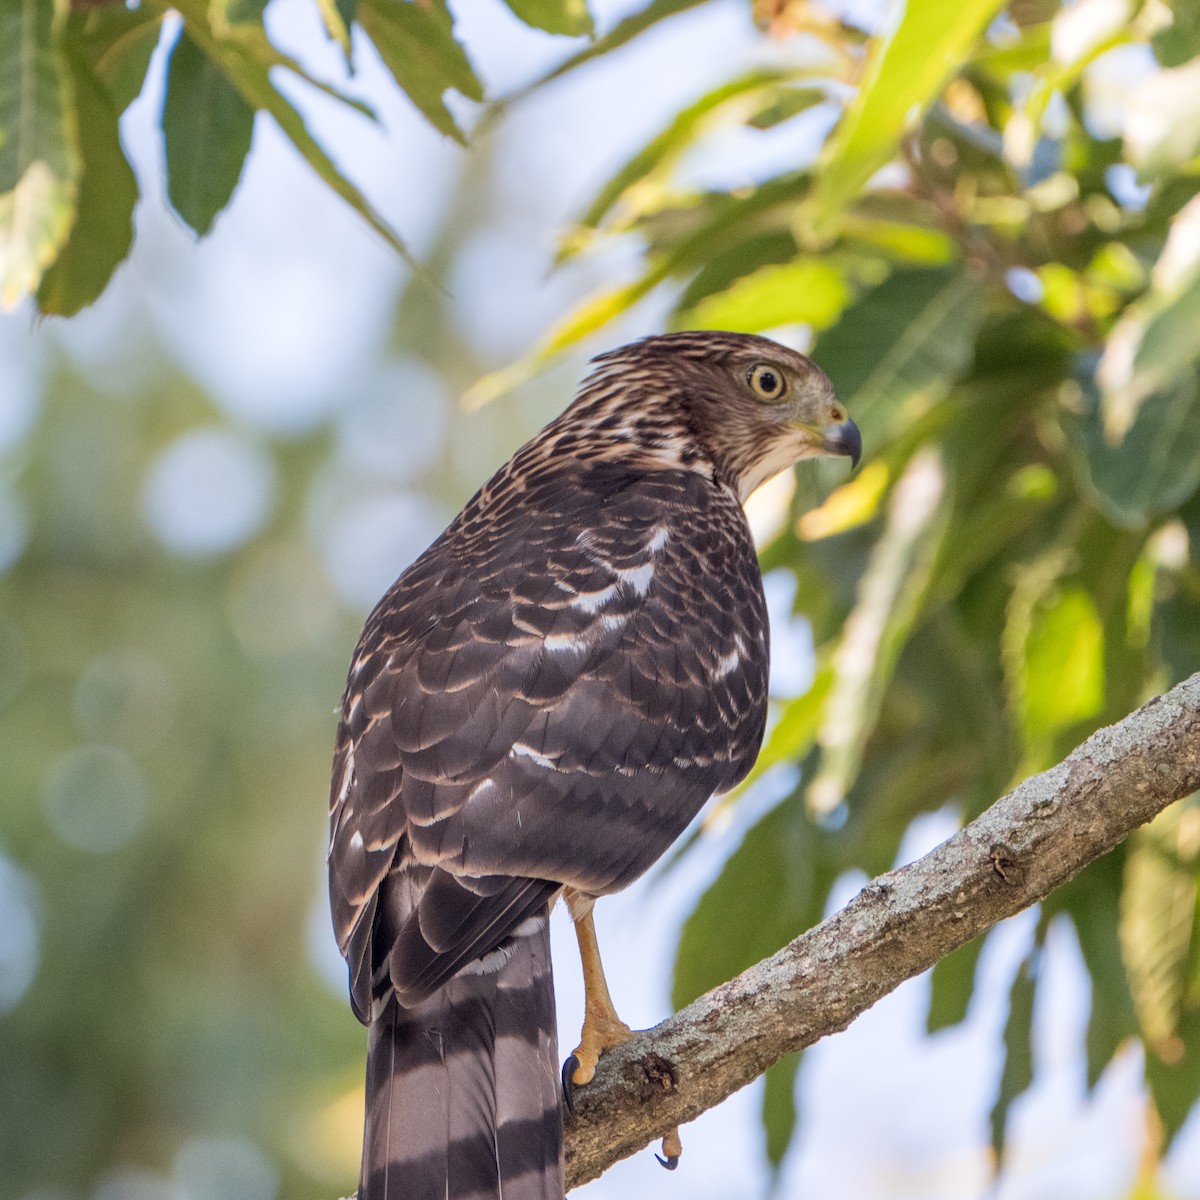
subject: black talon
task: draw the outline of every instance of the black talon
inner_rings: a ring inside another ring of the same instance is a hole
[[[573,1116],[575,1115],[573,1074],[580,1067],[580,1062],[577,1056],[572,1054],[565,1060],[562,1070],[562,1085],[564,1101],[568,1110]]]
[[[673,1171],[677,1168],[679,1161],[679,1155],[674,1155],[664,1158],[656,1153],[654,1156],[661,1166],[669,1171]]]

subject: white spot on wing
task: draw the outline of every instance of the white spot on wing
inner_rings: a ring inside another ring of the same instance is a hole
[[[622,582],[633,588],[638,594],[643,596],[647,594],[654,576],[655,570],[653,563],[648,562],[638,567],[620,570],[616,571]]]
[[[531,759],[538,765],[550,769],[555,769],[557,765],[554,761],[523,743],[515,742],[510,750],[509,757],[526,757]]]
[[[543,644],[546,650],[552,653],[573,653],[582,654],[588,652],[589,644],[585,638],[577,634],[560,634],[547,636],[544,640]]]
[[[592,592],[580,592],[570,603],[571,607],[590,613],[595,613],[617,594],[619,584],[613,583],[598,591]]]

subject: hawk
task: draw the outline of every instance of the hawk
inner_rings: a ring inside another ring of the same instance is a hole
[[[761,578],[742,503],[759,484],[806,456],[860,454],[861,439],[823,372],[808,358],[763,338],[714,331],[654,336],[599,356],[570,406],[510,459],[391,587],[368,618],[353,658],[336,735],[331,791],[330,894],[336,937],[348,964],[351,1007],[369,1029],[361,1200],[563,1200],[562,1119],[548,927],[549,908],[562,893],[576,922],[586,988],[583,1036],[561,1074],[566,1092],[591,1080],[600,1053],[630,1035],[613,1010],[596,947],[591,905],[645,873],[711,797],[743,779],[761,746],[767,707],[768,625]]]

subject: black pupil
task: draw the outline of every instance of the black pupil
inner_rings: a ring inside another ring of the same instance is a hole
[[[764,393],[771,394],[775,393],[778,388],[778,380],[776,374],[770,370],[762,370],[758,376],[758,380],[760,388]]]

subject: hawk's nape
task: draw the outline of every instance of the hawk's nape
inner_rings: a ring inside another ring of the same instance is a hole
[[[709,799],[745,777],[761,744],[766,715],[768,628],[760,574],[741,503],[756,486],[801,458],[836,453],[857,461],[862,442],[824,375],[810,360],[760,337],[699,332],[650,338],[601,356],[570,407],[500,469],[430,548],[399,578],[370,615],[354,655],[337,733],[331,794],[330,893],[336,935],[349,967],[352,1006],[370,1029],[361,1200],[562,1200],[562,1123],[548,935],[548,909],[564,890],[579,931],[588,991],[584,1034],[566,1072],[567,1087],[586,1085],[603,1050],[628,1034],[608,1000],[590,919],[594,899],[628,885],[659,857]]]

